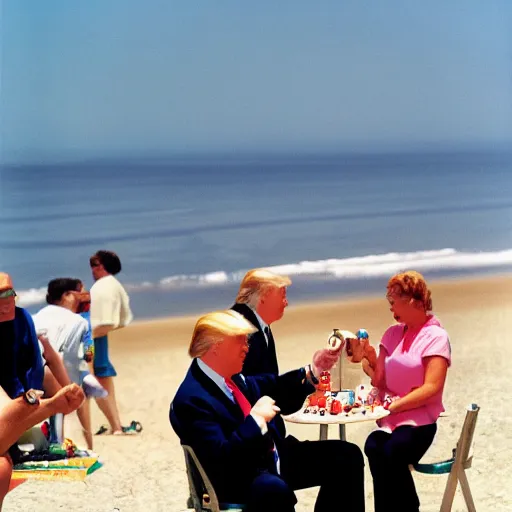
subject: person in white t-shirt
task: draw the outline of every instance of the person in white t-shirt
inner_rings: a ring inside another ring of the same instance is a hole
[[[132,321],[133,317],[130,307],[128,295],[121,283],[115,277],[121,270],[121,263],[118,255],[111,251],[99,250],[90,259],[90,266],[95,282],[90,290],[91,303],[90,310],[90,318],[95,350],[94,363],[94,374],[109,394],[106,400],[102,400],[98,405],[110,424],[110,430],[113,435],[134,434],[140,432],[142,428],[139,422],[133,420],[129,426],[122,426],[115,395],[115,391],[113,378],[117,373],[109,357],[108,337],[112,331],[125,327]],[[98,430],[97,435],[108,432],[107,426],[103,426]]]
[[[76,312],[80,303],[80,295],[82,284],[80,280],[69,278],[57,278],[49,282],[46,299],[48,305],[35,314],[33,318],[36,330],[47,338],[54,350],[62,355],[64,365],[71,381],[83,386],[87,396],[105,397],[106,392],[95,377],[86,372],[87,364],[84,359],[84,352],[83,347],[89,328],[87,321]],[[89,450],[93,448],[91,425],[91,417],[89,403],[86,399],[77,412]],[[55,382],[55,389],[49,390],[52,395],[60,386]]]

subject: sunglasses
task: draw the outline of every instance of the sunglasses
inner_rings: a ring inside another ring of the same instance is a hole
[[[16,292],[12,289],[10,289],[6,290],[0,291],[0,299],[11,297],[15,297],[17,296]]]

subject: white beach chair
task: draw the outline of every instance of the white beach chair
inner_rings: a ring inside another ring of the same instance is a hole
[[[423,474],[432,475],[437,475],[448,474],[448,481],[445,489],[441,506],[440,512],[449,512],[451,511],[454,498],[457,487],[457,482],[460,482],[463,495],[469,512],[477,512],[474,503],[465,470],[471,467],[473,458],[472,449],[473,438],[477,419],[480,408],[477,404],[471,404],[467,409],[466,415],[459,439],[450,459],[438,462],[425,464],[420,462],[410,467],[411,469]]]

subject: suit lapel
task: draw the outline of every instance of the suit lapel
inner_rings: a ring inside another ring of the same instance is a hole
[[[259,349],[262,353],[263,360],[266,361],[265,373],[268,372],[278,375],[279,371],[278,367],[275,343],[271,330],[269,325],[269,336],[267,338],[253,310],[245,304],[239,304],[237,303],[231,308],[241,314],[257,328],[261,343],[259,343]]]
[[[206,391],[220,402],[227,410],[230,414],[238,419],[243,419],[243,414],[239,405],[231,401],[228,397],[213,380],[204,373],[198,365],[196,360],[194,359],[191,370],[194,377],[203,387]]]

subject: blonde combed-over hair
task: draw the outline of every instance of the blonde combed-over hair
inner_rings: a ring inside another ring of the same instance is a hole
[[[236,302],[246,304],[252,307],[256,307],[259,299],[269,288],[281,288],[291,285],[291,280],[289,277],[277,274],[265,269],[254,269],[247,272],[242,280],[236,300]]]
[[[200,317],[196,323],[189,348],[189,354],[192,358],[204,356],[212,346],[223,341],[225,336],[247,335],[256,332],[256,328],[240,314],[232,310],[223,310],[209,313]]]

